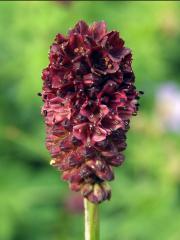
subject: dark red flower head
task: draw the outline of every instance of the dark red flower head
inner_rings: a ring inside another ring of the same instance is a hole
[[[89,27],[85,22],[81,21],[65,36],[58,34],[50,48],[49,57],[50,64],[42,71],[43,86],[42,97],[44,104],[42,111],[45,121],[47,133],[46,141],[46,145],[52,157],[51,164],[61,170],[63,179],[69,181],[70,188],[75,191],[81,191],[82,195],[95,204],[111,198],[111,191],[107,181],[114,180],[113,167],[119,166],[123,163],[124,159],[122,152],[126,147],[126,133],[129,128],[129,120],[132,115],[136,115],[138,108],[137,100],[140,94],[136,89],[134,85],[134,74],[131,67],[132,55],[130,50],[124,46],[124,42],[116,31],[107,32],[105,22],[96,22]]]

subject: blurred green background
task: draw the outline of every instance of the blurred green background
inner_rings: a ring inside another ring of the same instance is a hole
[[[0,240],[78,240],[83,239],[83,219],[81,202],[78,196],[69,192],[67,183],[60,181],[58,172],[49,166],[50,157],[44,146],[45,131],[43,121],[40,115],[41,100],[36,93],[41,91],[41,71],[48,63],[47,55],[49,47],[57,32],[66,33],[69,28],[74,26],[78,20],[83,19],[89,23],[100,20],[106,20],[109,29],[117,29],[126,42],[126,46],[132,48],[134,60],[133,64],[138,89],[146,92],[142,98],[139,116],[132,118],[131,129],[128,134],[128,147],[126,151],[126,161],[121,168],[116,169],[116,180],[111,183],[113,193],[111,201],[101,204],[101,240],[180,240],[180,234],[180,102],[180,2],[153,2],[129,1],[125,2],[107,1],[73,1],[68,3],[55,1],[23,1],[0,1],[0,7]]]

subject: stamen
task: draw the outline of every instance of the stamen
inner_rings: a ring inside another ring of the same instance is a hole
[[[101,166],[101,163],[98,159],[96,162],[96,166]]]
[[[84,52],[84,48],[82,47],[80,47],[79,50],[80,53]]]
[[[54,165],[56,162],[53,158],[50,162],[50,165]]]

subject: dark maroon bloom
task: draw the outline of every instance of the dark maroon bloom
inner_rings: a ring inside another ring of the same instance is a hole
[[[136,115],[138,108],[137,100],[142,93],[136,91],[134,84],[135,77],[131,67],[132,55],[130,50],[124,46],[124,42],[116,31],[107,32],[105,22],[97,22],[89,27],[85,22],[79,21],[74,28],[70,30],[67,36],[58,34],[50,48],[49,57],[50,64],[42,71],[43,86],[42,97],[44,104],[42,111],[45,121],[47,134],[46,141],[46,145],[52,157],[51,164],[61,170],[63,179],[69,181],[71,189],[75,191],[81,191],[82,195],[92,202],[99,203],[111,197],[111,190],[106,181],[114,180],[113,167],[122,165],[124,158],[122,152],[126,147],[126,133],[129,128],[129,120],[132,115]]]

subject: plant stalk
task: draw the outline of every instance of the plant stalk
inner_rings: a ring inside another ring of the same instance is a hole
[[[98,240],[100,239],[99,228],[99,219],[98,204],[94,204],[89,201],[85,198],[84,197],[84,201],[85,217],[85,240]]]

